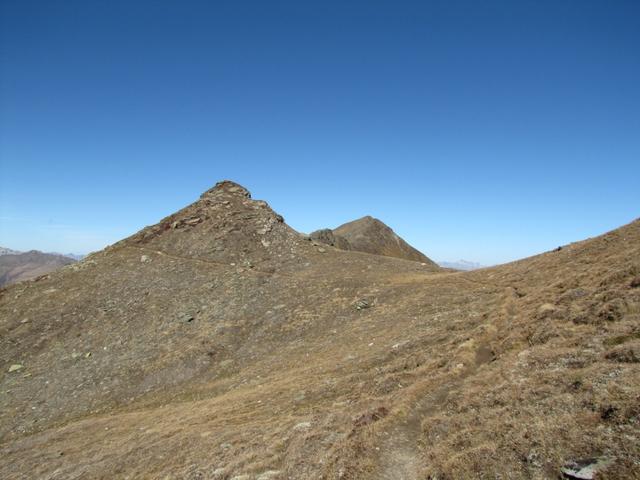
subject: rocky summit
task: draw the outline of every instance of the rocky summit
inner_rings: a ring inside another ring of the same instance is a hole
[[[310,237],[315,240],[345,250],[353,250],[373,254],[393,257],[420,262],[435,267],[435,263],[425,255],[410,245],[396,234],[393,230],[381,221],[370,216],[364,217],[344,224],[333,230],[329,229],[324,229],[313,232]]]
[[[469,272],[446,271],[418,256],[409,260],[398,249],[368,249],[368,245],[388,245],[387,232],[370,218],[310,237],[297,233],[263,201],[253,200],[245,188],[226,180],[203,194],[195,203],[122,241],[38,279],[0,289],[0,479],[136,478],[253,480],[300,479],[640,478],[640,220],[598,237],[506,265]],[[368,235],[371,225],[385,240]]]

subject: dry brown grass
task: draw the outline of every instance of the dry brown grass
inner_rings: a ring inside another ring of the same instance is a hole
[[[640,478],[640,460],[638,347],[640,223],[635,222],[610,234],[508,265],[469,273],[441,272],[417,263],[327,248],[324,253],[281,223],[267,207],[226,186],[155,226],[46,280],[15,285],[0,292],[0,408],[0,478],[127,478],[228,479],[245,474],[250,479],[360,479],[557,478],[565,462],[592,457],[615,459],[599,473],[600,478]],[[174,221],[203,217],[199,223],[172,228]],[[368,298],[372,307],[357,311],[355,301]],[[6,372],[13,362],[25,365],[19,372]]]

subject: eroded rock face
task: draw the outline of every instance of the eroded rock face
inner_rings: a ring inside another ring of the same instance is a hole
[[[299,234],[285,224],[283,218],[272,210],[266,202],[253,200],[248,190],[232,181],[222,181],[201,195],[199,200],[183,209],[115,245],[116,248],[122,246],[136,246],[142,249],[157,249],[169,255],[180,256],[227,264],[234,264],[240,267],[250,265],[254,268],[274,269],[297,262],[290,255],[299,249],[307,247]]]
[[[325,244],[344,250],[354,250],[349,243],[345,238],[338,235],[335,235],[331,229],[322,229],[311,233],[310,238],[314,241]]]

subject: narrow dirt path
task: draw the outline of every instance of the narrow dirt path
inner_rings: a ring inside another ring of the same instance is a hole
[[[124,248],[136,250],[144,253],[153,254],[177,260],[181,260],[206,264],[222,267],[229,269],[237,268],[227,263],[209,259],[183,256],[169,253],[159,250],[137,246],[128,245],[122,248]],[[286,273],[265,271],[254,268],[245,268],[242,273],[252,273],[272,276],[275,273],[280,276],[292,276]]]
[[[452,394],[463,387],[465,380],[474,374],[480,366],[491,361],[493,357],[488,337],[478,339],[475,354],[475,361],[453,381],[427,392],[413,404],[409,413],[405,419],[395,424],[386,432],[387,436],[382,443],[379,462],[380,468],[377,479],[382,480],[421,480],[420,473],[422,465],[421,452],[424,445],[420,445],[422,437],[422,421],[436,414],[443,409]]]
[[[381,449],[379,480],[418,480],[418,476],[420,464],[419,459],[419,451],[417,447],[418,437],[418,430],[408,422],[397,425],[388,432],[388,436],[383,443]]]

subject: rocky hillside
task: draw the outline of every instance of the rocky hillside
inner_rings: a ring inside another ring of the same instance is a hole
[[[252,200],[244,187],[223,181],[193,204],[113,246],[36,281],[18,283],[0,291],[0,479],[149,478],[252,480],[309,479],[610,478],[640,478],[640,368],[640,220],[607,234],[511,264],[470,272],[447,272],[431,265],[337,248],[300,236],[263,202]]]
[[[378,255],[382,255],[425,263],[431,266],[437,265],[425,255],[411,246],[401,238],[389,227],[379,220],[370,216],[367,216],[342,225],[334,229],[324,229],[313,232],[310,236],[313,240],[327,244],[345,250],[353,250]]]
[[[7,284],[35,278],[41,275],[49,273],[61,267],[75,262],[75,260],[62,255],[43,253],[36,250],[22,253],[7,253],[0,255],[0,287]]]

